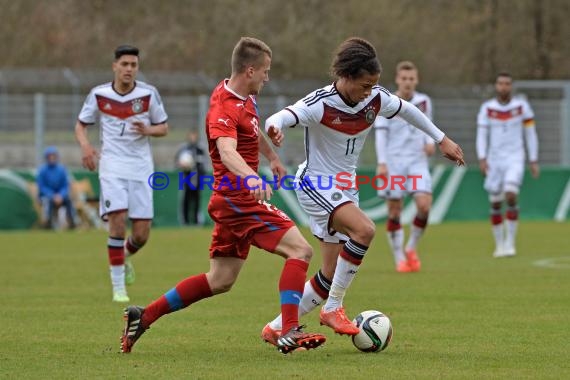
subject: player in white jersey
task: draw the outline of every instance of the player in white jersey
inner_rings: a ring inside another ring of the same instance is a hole
[[[403,273],[420,271],[421,264],[416,249],[417,244],[426,227],[432,202],[432,189],[428,161],[428,156],[435,153],[435,141],[430,137],[413,126],[399,116],[389,119],[379,116],[376,120],[375,126],[376,134],[377,174],[389,178],[395,178],[401,176],[407,178],[402,190],[401,186],[387,187],[379,192],[380,196],[387,199],[388,210],[387,231],[388,238],[394,257],[397,271]],[[396,67],[396,83],[398,87],[396,95],[414,105],[432,121],[432,106],[430,98],[425,94],[415,91],[418,83],[418,70],[412,62],[402,61]],[[408,241],[404,251],[404,232],[400,222],[400,218],[403,206],[403,197],[407,194],[413,194],[417,212],[411,227]]]
[[[109,222],[108,251],[114,302],[129,302],[125,285],[134,282],[134,270],[128,257],[136,253],[148,240],[153,213],[153,192],[148,182],[153,170],[153,162],[149,137],[165,136],[168,132],[167,115],[156,88],[140,81],[135,81],[138,70],[138,48],[130,46],[120,46],[115,51],[115,59],[113,63],[114,81],[93,88],[86,99],[75,127],[75,134],[82,151],[82,162],[84,167],[92,171],[96,169],[99,156],[100,202],[101,217]],[[96,123],[98,118],[100,125],[101,155],[96,151],[88,140],[87,127]],[[127,215],[132,223],[132,235],[125,241]]]
[[[480,109],[477,119],[478,126],[477,130],[476,147],[481,171],[485,177],[484,188],[488,192],[491,205],[491,220],[496,246],[493,256],[498,258],[514,256],[516,252],[515,243],[519,212],[517,202],[517,198],[524,174],[525,154],[524,139],[526,143],[531,174],[534,178],[538,178],[540,171],[538,160],[538,140],[535,127],[534,113],[529,104],[523,97],[512,97],[512,76],[508,73],[504,72],[497,75],[495,85],[496,97],[483,103]],[[506,236],[503,228],[502,205],[503,199],[507,202],[506,219]]]
[[[332,73],[337,79],[333,84],[315,91],[303,99],[268,118],[265,127],[273,143],[279,147],[283,139],[283,128],[299,125],[305,128],[306,161],[300,165],[296,178],[296,193],[301,206],[309,214],[312,233],[319,239],[323,260],[321,270],[305,285],[303,297],[299,309],[300,315],[306,314],[327,298],[320,314],[321,323],[334,329],[336,333],[354,335],[359,331],[346,315],[343,306],[343,299],[346,291],[353,279],[375,234],[375,225],[358,206],[358,190],[354,180],[359,155],[377,115],[391,118],[399,114],[438,141],[443,153],[458,164],[463,164],[463,154],[460,147],[448,138],[421,113],[417,108],[377,85],[381,69],[374,47],[368,42],[359,38],[351,38],[340,44],[332,65]],[[279,334],[281,326],[281,315],[263,328],[262,338],[270,342]]]

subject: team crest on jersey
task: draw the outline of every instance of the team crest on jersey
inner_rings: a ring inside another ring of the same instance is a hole
[[[367,111],[366,109],[365,117],[366,121],[368,124],[372,124],[374,121],[376,117],[376,114],[373,108],[371,106]]]
[[[105,203],[106,208],[109,208],[111,204],[110,200],[106,200]]]
[[[342,197],[342,194],[340,192],[336,192],[331,195],[331,200],[335,201],[339,201]]]
[[[143,103],[141,99],[135,99],[134,101],[133,99],[131,110],[132,108],[133,113],[137,114],[142,112],[143,108]]]

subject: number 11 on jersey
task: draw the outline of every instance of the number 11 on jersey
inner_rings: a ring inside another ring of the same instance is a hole
[[[350,138],[346,140],[348,141],[347,142],[345,155],[352,154],[353,154],[354,151],[356,138]]]

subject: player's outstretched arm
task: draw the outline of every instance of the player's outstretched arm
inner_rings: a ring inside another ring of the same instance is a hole
[[[440,150],[445,157],[450,160],[455,162],[459,166],[465,165],[463,153],[461,147],[452,140],[445,135],[443,139],[439,144]]]
[[[434,140],[439,143],[440,150],[445,157],[452,161],[455,161],[459,165],[464,165],[463,152],[460,146],[449,138],[438,128],[431,122],[427,116],[416,107],[410,103],[402,99],[402,106],[398,115],[411,124],[424,132]]]
[[[281,129],[279,129],[271,125],[268,129],[267,134],[271,140],[273,144],[277,147],[280,147],[282,143],[284,138],[284,134]]]
[[[265,123],[265,128],[266,132],[274,145],[278,147],[280,146],[283,140],[284,136],[283,132],[283,128],[293,126],[297,124],[297,120],[292,112],[286,109],[283,109],[268,118]]]
[[[82,151],[82,166],[89,170],[93,172],[96,168],[96,162],[98,158],[98,152],[93,148],[88,139],[87,130],[87,126],[77,120],[75,127],[75,135],[76,139],[80,146]]]

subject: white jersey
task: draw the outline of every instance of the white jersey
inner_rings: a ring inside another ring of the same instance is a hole
[[[502,104],[495,98],[487,101],[482,104],[477,119],[478,128],[482,130],[477,133],[481,133],[487,131],[489,142],[478,141],[478,159],[486,158],[489,160],[524,160],[525,156],[523,127],[534,128],[534,115],[533,111],[528,103],[524,98],[517,97],[511,99],[508,103]],[[533,157],[535,152],[529,152]]]
[[[374,86],[369,97],[353,106],[346,103],[337,90],[334,83],[321,89],[315,91],[286,109],[294,114],[297,123],[305,128],[305,141],[306,161],[299,166],[299,177],[315,177],[326,178],[325,183],[329,183],[328,177],[333,176],[333,183],[337,184],[336,178],[337,174],[342,173],[343,181],[354,178],[358,160],[366,138],[378,114],[392,119],[400,110],[402,106],[401,99],[379,86]]]
[[[383,129],[387,130],[387,139],[386,154],[387,164],[397,163],[400,164],[405,163],[409,164],[423,162],[427,163],[427,156],[424,149],[426,144],[434,144],[435,142],[432,138],[422,131],[412,125],[399,116],[390,119],[380,116],[376,118],[375,129]],[[426,94],[415,92],[409,102],[415,106],[427,116],[432,121],[432,106],[431,99]]]
[[[133,121],[140,121],[147,125],[155,125],[167,122],[167,116],[159,94],[156,88],[143,82],[137,81],[134,88],[128,93],[123,95],[116,92],[111,82],[93,88],[87,97],[78,118],[81,123],[85,125],[95,124],[98,115],[100,123],[101,155],[99,166],[99,177],[111,177],[143,181],[147,181],[153,170],[153,161],[149,137],[134,133],[131,129]]]

